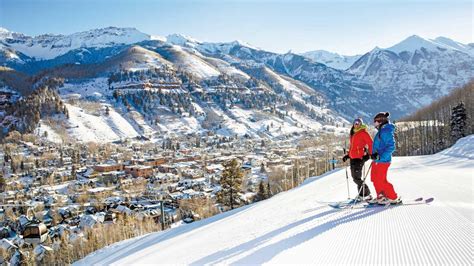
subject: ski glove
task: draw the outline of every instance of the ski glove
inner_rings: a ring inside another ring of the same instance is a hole
[[[363,161],[364,162],[365,162],[369,160],[370,159],[370,155],[368,154],[366,154],[362,157]]]
[[[342,159],[343,162],[345,162],[350,158],[349,155],[345,155]]]
[[[372,160],[379,160],[380,158],[380,154],[379,156],[378,152],[376,152],[372,154],[371,157]]]

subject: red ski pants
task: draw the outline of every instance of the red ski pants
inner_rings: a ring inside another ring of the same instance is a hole
[[[372,181],[376,191],[377,195],[378,196],[382,194],[387,198],[393,200],[397,198],[398,197],[391,183],[387,181],[387,172],[390,165],[390,163],[377,162],[373,162],[372,164],[371,175],[371,181]]]

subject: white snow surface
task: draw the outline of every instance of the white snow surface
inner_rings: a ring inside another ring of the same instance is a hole
[[[41,125],[35,129],[35,133],[36,135],[41,137],[44,136],[45,132],[47,132],[47,139],[50,141],[57,143],[62,143],[62,138],[56,132],[56,131],[42,121],[40,121]]]
[[[210,64],[205,61],[197,55],[185,52],[182,47],[173,44],[173,49],[178,55],[174,63],[188,72],[192,74],[201,79],[206,78],[216,77],[216,76],[220,75],[220,72]]]
[[[226,264],[244,265],[267,264],[304,264],[319,265],[323,264],[396,265],[472,265],[474,261],[474,211],[473,199],[474,160],[464,155],[474,153],[474,137],[470,136],[461,140],[452,148],[437,155],[409,157],[395,157],[387,175],[398,193],[406,200],[422,197],[434,197],[435,201],[428,205],[412,205],[363,209],[353,209],[337,210],[327,206],[326,201],[344,200],[347,196],[345,170],[341,169],[309,179],[301,186],[273,197],[267,200],[231,211],[200,221],[117,243],[89,255],[74,265],[121,265],[154,264]],[[351,183],[351,196],[356,194],[355,185]]]
[[[76,139],[83,142],[109,142],[122,139],[123,138],[131,138],[139,135],[132,125],[122,116],[111,107],[110,107],[110,114],[97,116],[86,112],[80,108],[69,104],[65,104],[69,112],[69,125],[68,133]]]

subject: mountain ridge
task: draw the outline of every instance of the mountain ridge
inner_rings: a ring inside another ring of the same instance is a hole
[[[184,106],[184,110],[179,110],[168,103],[171,113],[179,114],[193,110],[190,118],[194,124],[202,124],[201,118],[195,117],[194,108],[212,110],[208,103],[192,100],[196,93],[213,94],[223,94],[212,100],[219,103],[224,112],[218,111],[221,117],[228,117],[229,127],[234,115],[226,116],[227,108],[235,106],[231,99],[222,100],[221,96],[227,94],[222,89],[239,91],[240,96],[233,99],[247,107],[254,106],[242,98],[247,93],[263,92],[265,105],[271,109],[275,116],[296,108],[311,120],[292,121],[292,126],[298,126],[316,120],[317,129],[321,126],[343,124],[358,116],[368,119],[381,110],[390,111],[395,119],[402,117],[474,78],[474,58],[458,49],[472,46],[465,46],[446,38],[437,38],[438,42],[460,46],[449,50],[430,47],[417,49],[413,52],[405,51],[399,53],[378,47],[360,57],[346,70],[337,69],[295,53],[278,54],[261,49],[240,41],[221,43],[202,42],[187,36],[175,34],[164,38],[142,34],[131,34],[139,37],[139,43],[127,38],[129,32],[136,33],[136,29],[111,27],[74,34],[93,38],[82,42],[83,46],[68,44],[66,48],[54,45],[66,37],[43,35],[46,48],[57,49],[64,53],[52,59],[36,60],[14,49],[19,43],[34,42],[21,34],[19,40],[0,38],[0,63],[11,69],[31,75],[32,81],[49,77],[64,78],[66,84],[77,84],[77,92],[88,94],[81,87],[80,82],[93,84],[99,79],[97,93],[108,99],[93,97],[94,101],[105,101],[111,104],[112,92],[118,88],[135,87],[134,91],[127,89],[126,93],[156,93],[153,88],[168,86],[179,86],[179,90],[170,90],[173,94],[190,96],[179,96],[182,103],[192,101],[194,107]],[[122,80],[115,84],[109,83],[108,90],[104,90],[102,81],[124,73],[135,80]],[[255,131],[253,124],[247,121],[237,130],[243,134],[263,134],[261,129]],[[149,128],[155,119],[148,115],[144,127]],[[150,112],[142,106],[134,106],[145,116]],[[121,110],[134,110],[124,99],[125,109],[119,106]],[[103,31],[108,32],[104,38],[95,39]],[[163,107],[150,102],[146,108]],[[413,37],[416,44],[421,37]],[[118,41],[111,37],[116,32]],[[1,32],[10,36],[19,34]],[[286,107],[281,103],[283,98],[286,102]],[[231,129],[225,134],[234,134]],[[271,108],[270,99],[275,106]],[[280,108],[276,113],[275,105]],[[164,90],[155,90],[161,94]]]

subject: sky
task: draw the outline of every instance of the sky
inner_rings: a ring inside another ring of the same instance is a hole
[[[389,47],[414,34],[427,38],[444,36],[463,43],[473,43],[474,6],[472,0],[415,0],[313,0],[281,0],[277,1],[263,0],[196,0],[192,1],[174,0],[0,0],[0,27],[33,36],[46,33],[67,34],[108,26],[127,27],[134,27],[147,34],[164,36],[175,33],[183,34],[202,41],[215,42],[224,42],[240,40],[269,51],[284,53],[290,50],[296,53],[321,49],[348,55],[361,54],[369,51],[377,46],[383,48]]]

